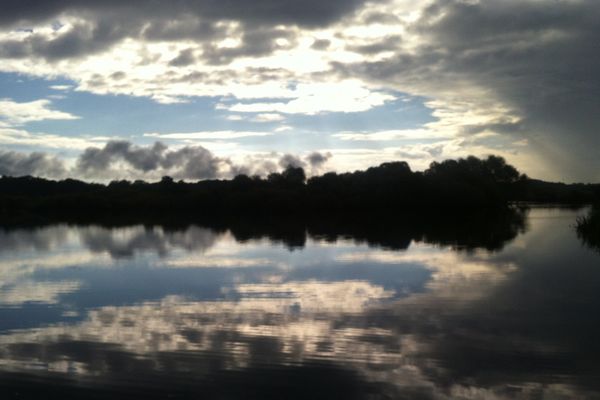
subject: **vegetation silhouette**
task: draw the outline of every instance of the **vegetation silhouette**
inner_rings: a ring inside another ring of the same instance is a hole
[[[578,217],[576,225],[576,230],[578,238],[587,246],[595,250],[600,252],[600,204],[595,204],[587,216]]]
[[[280,173],[272,173],[266,178],[239,175],[230,180],[207,180],[196,182],[175,181],[169,176],[154,184],[141,181],[113,181],[108,184],[88,183],[71,179],[55,181],[32,177],[1,177],[0,182],[0,216],[5,221],[25,219],[52,220],[84,220],[119,215],[144,221],[179,214],[186,217],[224,215],[308,215],[334,213],[350,216],[357,212],[366,213],[385,211],[395,213],[421,209],[479,209],[504,207],[510,202],[588,203],[600,199],[600,185],[569,185],[531,180],[500,157],[490,156],[484,160],[471,156],[463,159],[434,162],[424,172],[415,172],[403,161],[384,163],[366,170],[344,173],[331,172],[307,179],[303,168],[290,166]]]

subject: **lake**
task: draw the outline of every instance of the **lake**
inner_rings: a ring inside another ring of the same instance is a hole
[[[600,253],[584,246],[575,235],[574,221],[587,210],[533,208],[512,210],[509,214],[446,218],[340,218],[336,220],[245,222],[218,225],[79,225],[13,226],[0,229],[0,395],[4,398],[207,398],[284,399],[288,398],[359,399],[545,399],[600,398]]]

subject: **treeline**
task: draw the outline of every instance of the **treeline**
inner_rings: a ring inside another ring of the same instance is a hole
[[[224,214],[238,215],[277,214],[335,213],[392,211],[397,213],[429,208],[465,208],[500,207],[512,201],[581,204],[600,200],[600,185],[569,185],[531,180],[500,157],[491,156],[483,160],[475,157],[433,163],[424,172],[413,172],[406,162],[389,162],[366,170],[340,174],[332,172],[307,179],[303,168],[290,166],[281,173],[273,173],[265,178],[240,175],[230,180],[209,180],[194,182],[175,181],[165,176],[160,182],[150,183],[139,181],[114,181],[106,185],[86,182],[70,179],[55,181],[32,177],[1,177],[0,182],[0,215],[3,219],[37,215],[43,217],[86,217],[94,215],[125,215],[149,218],[169,214],[202,215],[206,216]]]

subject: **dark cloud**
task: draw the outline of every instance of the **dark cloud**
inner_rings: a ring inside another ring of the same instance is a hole
[[[121,71],[117,71],[119,72],[115,72],[110,75],[110,78],[115,80],[119,80],[123,79],[127,76],[125,72]]]
[[[118,0],[109,0],[100,2],[88,0],[54,0],[36,1],[35,6],[21,0],[7,0],[2,2],[2,13],[0,17],[0,24],[12,26],[34,22],[51,21],[63,15],[74,15],[91,18],[100,14],[126,15],[130,18],[152,20],[175,21],[180,17],[200,17],[207,20],[237,20],[260,25],[277,25],[284,24],[315,27],[325,25],[337,20],[363,4],[365,0],[332,0],[328,1],[310,0],[258,0],[250,2],[243,0],[223,0],[219,1],[203,0],[177,0],[166,2],[148,2],[144,0],[133,0],[126,2]]]
[[[146,148],[138,147],[127,141],[110,141],[102,148],[91,147],[86,149],[78,159],[78,168],[85,172],[92,170],[104,170],[110,167],[113,162],[120,161],[124,161],[130,164],[134,168],[146,172],[158,168],[163,157],[166,147],[163,143],[157,142],[151,147]]]
[[[410,52],[398,53],[392,58],[376,62],[332,65],[343,75],[355,77],[360,76],[386,86],[393,85],[410,92],[435,98],[452,95],[457,98],[472,96],[470,100],[493,103],[511,110],[520,121],[509,123],[493,121],[490,126],[475,127],[476,131],[500,129],[502,134],[528,139],[532,149],[547,160],[549,168],[555,168],[554,174],[570,180],[580,179],[597,180],[600,166],[600,137],[598,130],[600,123],[600,99],[597,95],[600,91],[600,5],[594,0],[545,2],[535,1],[491,1],[467,2],[455,0],[439,0],[425,10],[421,17],[407,29],[407,35],[417,35],[421,44]]]
[[[143,173],[164,171],[165,173],[170,172],[177,178],[203,179],[217,177],[219,170],[219,166],[224,160],[214,156],[210,151],[200,146],[186,146],[176,150],[169,150],[167,146],[160,142],[156,142],[151,146],[137,146],[127,141],[109,141],[103,148],[89,147],[81,154],[77,162],[77,170],[85,176],[99,176],[119,163],[123,163],[135,170]]]
[[[371,55],[383,52],[395,50],[402,39],[400,35],[391,35],[378,40],[372,43],[365,44],[359,45],[355,45],[347,46],[346,49],[354,52],[363,54],[367,55]]]
[[[267,176],[270,174],[289,167],[311,168],[312,173],[316,172],[323,165],[332,157],[331,153],[325,153],[313,152],[305,156],[301,156],[290,154],[284,154],[280,156],[276,153],[271,153],[269,157],[274,158],[279,157],[275,162],[263,157],[259,158],[254,157],[247,158],[243,164],[238,164],[230,163],[230,169],[232,177],[239,174],[250,175]]]
[[[484,132],[486,130],[491,130],[495,132],[502,133],[514,133],[523,132],[523,124],[516,122],[504,121],[500,120],[498,121],[493,121],[486,124],[466,125],[463,128],[463,134],[468,135],[475,134]]]
[[[393,153],[400,159],[420,159],[424,156],[420,153],[412,153],[408,151],[401,150],[397,150],[397,151]]]
[[[318,39],[320,40],[315,40],[311,46],[311,48],[315,49],[316,50],[323,50],[327,49],[330,45],[331,44],[330,40],[324,39]]]
[[[192,14],[182,15],[175,20],[158,16],[145,21],[143,13],[135,19],[141,24],[135,31],[143,39],[150,41],[176,41],[190,39],[200,41],[223,37],[227,34],[223,27],[219,27],[214,21],[205,21]]]
[[[444,67],[452,73],[461,71],[480,86],[488,87],[507,105],[522,114],[522,123],[504,128],[540,133],[540,137],[530,137],[535,148],[560,169],[561,174],[571,179],[586,178],[594,181],[599,177],[596,171],[599,166],[600,136],[598,132],[600,100],[596,94],[600,92],[600,22],[600,5],[593,1],[571,2],[563,1],[548,4],[536,2],[483,3],[469,6],[453,2],[444,7],[444,16],[436,23],[428,25],[428,30],[439,44],[456,54]]]
[[[0,56],[8,58],[18,58],[41,57],[52,61],[92,54],[108,49],[112,45],[128,36],[133,32],[125,25],[114,24],[109,21],[94,21],[75,24],[71,29],[52,38],[42,34],[34,33],[23,40],[11,40],[0,42]]]
[[[8,40],[0,43],[0,56],[14,58],[41,57],[51,61],[87,55],[104,50],[126,38],[134,38],[151,41],[168,41],[191,40],[203,46],[207,57],[213,64],[222,64],[239,55],[265,54],[277,48],[275,40],[282,35],[276,33],[277,29],[289,36],[293,35],[291,30],[275,27],[288,26],[317,27],[325,26],[350,13],[363,4],[365,0],[334,0],[325,2],[313,0],[290,0],[284,1],[272,0],[246,1],[242,0],[210,1],[179,0],[159,3],[137,0],[125,2],[114,0],[101,2],[69,0],[51,0],[32,3],[15,0],[3,1],[0,25],[9,28],[32,28],[33,33],[23,40]],[[232,33],[218,21],[235,21],[239,23],[236,33],[242,36],[242,46],[235,49],[213,49],[211,41],[231,37]],[[70,29],[62,27],[51,37],[36,32],[37,24],[53,23],[69,17],[78,17],[78,22]],[[184,57],[181,64],[175,60],[176,65],[188,65],[192,60]]]
[[[236,47],[219,47],[211,42],[204,42],[202,57],[206,63],[216,65],[227,64],[237,57],[256,57],[270,54],[275,51],[291,47],[295,42],[295,33],[285,29],[279,28],[262,28],[246,29],[241,36],[241,44]],[[278,39],[286,39],[288,43],[287,45],[278,44]]]
[[[364,23],[369,24],[393,24],[401,22],[398,17],[392,14],[381,12],[374,11],[369,13],[363,18]]]
[[[328,161],[332,156],[332,154],[328,152],[327,153],[313,152],[306,157],[307,162],[309,163],[311,167],[315,168],[319,168],[320,167]]]
[[[107,16],[99,15],[94,19],[76,23],[71,29],[63,28],[51,36],[36,32],[22,39],[6,40],[0,43],[0,57],[20,59],[25,58],[43,58],[50,61],[81,57],[104,51],[126,38],[134,38],[146,41],[193,41],[206,63],[216,65],[230,63],[235,57],[267,55],[276,50],[287,48],[295,43],[295,32],[287,28],[264,26],[238,26],[233,33],[213,22],[204,22],[187,16],[180,21],[164,20],[147,20],[135,15],[132,20],[124,19],[124,16]],[[192,64],[198,59],[193,47],[181,51],[179,55],[170,61],[169,65],[178,67]],[[238,36],[242,39],[238,47],[217,47],[217,41],[232,37]],[[279,39],[286,39],[289,44],[285,45],[280,44]]]
[[[236,162],[226,157],[218,157],[202,146],[188,146],[172,149],[160,142],[145,146],[136,145],[128,141],[109,141],[102,148],[90,147],[84,150],[77,160],[76,167],[69,173],[91,179],[113,179],[122,178],[131,179],[137,177],[156,178],[164,175],[168,175],[178,179],[198,179],[229,178],[240,174],[264,176],[290,166],[303,167],[311,166],[314,171],[324,164],[332,154],[314,152],[304,157],[290,154],[280,155],[276,152],[260,156],[250,156],[241,162]]]
[[[279,168],[277,164],[271,160],[252,157],[246,160],[243,164],[238,164],[230,163],[231,176],[243,175],[254,176],[267,176],[273,172],[277,172]]]
[[[20,176],[31,175],[49,177],[55,178],[64,176],[66,171],[64,164],[61,160],[44,153],[39,152],[35,152],[27,154],[11,151],[0,151],[0,175],[11,176]]]
[[[429,145],[431,146],[426,146],[424,149],[424,151],[428,152],[432,157],[437,157],[441,156],[444,148],[444,145]]]
[[[178,56],[173,59],[169,62],[169,65],[174,66],[187,66],[192,64],[196,61],[193,50],[191,49],[188,49],[181,51]]]
[[[306,163],[303,160],[297,156],[290,154],[284,154],[280,159],[278,163],[280,167],[284,168],[291,167],[302,167],[302,168],[306,167]]]
[[[74,167],[68,169],[63,160],[55,156],[42,152],[22,153],[11,151],[0,151],[0,176],[22,176],[29,175],[50,178],[74,177],[92,179],[128,179],[147,178],[151,179],[166,175],[179,179],[209,179],[221,177],[228,178],[239,174],[265,176],[289,166],[318,169],[332,157],[330,153],[313,152],[303,157],[290,154],[279,155],[275,152],[261,156],[252,156],[239,163],[225,157],[218,157],[202,146],[186,146],[173,149],[160,142],[144,146],[136,145],[128,141],[116,140],[107,142],[103,147],[88,147],[79,156]]]
[[[181,177],[202,179],[207,178],[215,178],[218,174],[219,170],[219,166],[224,160],[217,158],[208,150],[200,146],[187,146],[175,151],[168,152],[162,162],[163,167],[168,168],[181,168]]]

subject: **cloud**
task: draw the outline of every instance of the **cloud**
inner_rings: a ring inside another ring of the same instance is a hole
[[[77,57],[86,54],[95,54],[109,49],[113,44],[127,36],[129,32],[125,25],[111,24],[107,21],[97,21],[93,22],[77,21],[62,29],[47,31],[26,33],[15,39],[6,39],[0,42],[0,56],[8,58],[19,59],[35,57],[53,61]]]
[[[231,178],[239,174],[266,176],[271,173],[279,171],[290,165],[305,168],[310,166],[313,174],[333,156],[329,153],[281,154],[276,152],[250,153],[236,157],[217,156],[205,147],[198,145],[175,146],[171,147],[159,141],[149,145],[139,145],[123,140],[110,140],[101,146],[86,146],[75,159],[64,159],[52,154],[41,152],[26,153],[13,151],[0,151],[0,175],[11,176],[22,176],[29,175],[48,178],[62,179],[67,177],[80,179],[105,181],[119,179],[140,179],[155,181],[166,175],[178,179],[197,180],[219,178]]]
[[[70,120],[80,118],[70,113],[50,109],[51,101],[46,99],[35,100],[35,101],[19,103],[9,99],[0,99],[0,122],[4,121],[10,125],[21,125],[30,122],[48,120]]]
[[[325,50],[330,46],[331,42],[330,40],[324,39],[317,39],[312,43],[311,48],[318,50]]]
[[[389,94],[377,92],[363,86],[358,89],[369,93],[363,95],[354,88],[342,87],[348,94],[343,102],[325,95],[326,86],[338,81],[334,76],[323,76],[318,83],[305,73],[329,70],[328,58],[335,54],[312,49],[313,31],[338,24],[362,8],[365,2],[361,0],[337,0],[323,4],[313,2],[261,0],[250,5],[238,0],[223,2],[180,0],[174,4],[149,7],[144,2],[120,3],[111,1],[93,5],[86,2],[56,1],[28,9],[10,4],[0,20],[0,70],[50,78],[61,76],[75,81],[77,89],[98,94],[119,94],[149,97],[159,102],[168,103],[187,101],[188,96],[233,96],[238,99],[289,99],[289,103],[282,111],[290,113],[341,111],[346,112],[368,109],[390,99]],[[331,38],[321,38],[315,45],[322,48]],[[296,85],[305,86],[309,91],[296,91]]]
[[[36,148],[41,148],[65,150],[70,150],[74,149],[79,150],[89,147],[90,143],[99,142],[103,142],[107,139],[106,137],[72,136],[63,136],[39,132],[33,133],[23,129],[3,128],[0,122],[0,144],[4,145],[19,146],[30,146]]]
[[[289,154],[285,154],[278,159],[278,164],[281,168],[294,167],[298,167],[306,169],[307,167],[311,167],[311,172],[314,174],[318,173],[320,169],[332,156],[330,152],[324,153],[314,151],[302,157],[297,155]]]
[[[380,106],[394,99],[392,95],[378,91],[371,90],[356,80],[346,80],[336,83],[308,83],[298,84],[295,89],[289,95],[296,97],[287,102],[267,102],[239,103],[224,107],[230,111],[237,112],[272,113],[303,114],[312,115],[327,112],[359,112],[368,110],[374,107]]]
[[[271,154],[269,155],[254,155],[246,156],[241,163],[231,163],[230,168],[230,175],[233,176],[241,175],[254,176],[267,176],[271,173],[276,172],[280,169],[280,167],[274,158],[277,154]]]
[[[293,167],[302,167],[302,168],[306,167],[306,163],[298,157],[294,155],[290,154],[284,154],[280,159],[278,163],[282,168]]]
[[[209,150],[199,146],[187,146],[177,150],[167,153],[162,165],[168,169],[177,168],[182,170],[179,176],[187,178],[195,178],[199,179],[214,178],[218,176],[220,165],[224,161],[214,156]]]
[[[408,146],[404,146],[396,150],[394,154],[400,159],[423,160],[439,159],[443,152],[446,144],[442,142],[441,144],[429,145],[421,145],[423,144]]]
[[[278,122],[283,121],[286,119],[283,115],[276,113],[259,113],[252,116],[241,114],[230,114],[224,118],[230,121],[248,121],[261,123]],[[224,110],[228,107],[222,104],[218,107]]]
[[[123,141],[110,141],[102,148],[89,147],[85,150],[78,160],[78,168],[84,172],[108,169],[112,162],[122,160],[130,164],[133,168],[145,171],[153,170],[158,167],[163,154],[167,147],[159,142],[150,148],[146,148],[134,147],[131,142]]]
[[[326,25],[353,11],[362,4],[363,0],[334,0],[327,2],[312,0],[257,0],[250,4],[244,0],[208,1],[181,0],[167,4],[150,4],[141,0],[136,0],[125,3],[115,0],[104,1],[100,3],[63,0],[49,0],[33,7],[16,0],[3,1],[3,11],[0,21],[2,25],[23,25],[56,19],[62,15],[72,15],[90,19],[110,16],[130,18],[133,23],[143,20],[150,21],[158,25],[149,27],[164,32],[169,32],[168,21],[174,21],[177,27],[177,17],[189,17],[219,20],[238,20],[250,24],[256,24],[313,26]]]
[[[57,158],[44,153],[36,152],[27,154],[11,151],[0,151],[0,175],[9,176],[21,176],[30,175],[50,177],[62,177],[66,174],[66,169],[63,161]]]
[[[167,139],[187,140],[191,139],[208,140],[222,140],[243,138],[250,137],[259,137],[272,135],[271,132],[241,131],[205,131],[201,132],[179,133],[168,133],[164,134],[158,133],[147,133],[143,136]]]
[[[403,129],[399,130],[391,130],[371,132],[342,132],[331,135],[345,141],[375,141],[379,142],[383,141],[406,140],[429,139],[442,139],[447,138],[450,136],[442,132],[437,132],[433,130],[425,129]]]
[[[312,153],[295,155],[291,154],[281,154],[274,152],[249,154],[244,157],[227,157],[217,156],[203,146],[197,145],[188,145],[181,147],[171,147],[161,142],[156,142],[151,145],[137,145],[128,141],[118,140],[107,141],[103,147],[88,147],[79,155],[73,168],[68,173],[81,178],[106,180],[117,179],[135,179],[156,180],[166,175],[179,179],[197,180],[219,178],[231,178],[239,174],[266,176],[272,172],[276,172],[289,166],[302,167],[312,166],[313,173],[330,158],[331,154]]]
[[[600,138],[598,134],[600,99],[595,95],[600,89],[599,69],[600,57],[589,57],[597,52],[596,45],[600,40],[600,7],[596,1],[556,1],[551,3],[535,1],[478,1],[438,0],[430,3],[405,28],[402,47],[395,51],[393,42],[388,49],[395,54],[383,60],[333,63],[334,68],[343,76],[361,77],[369,81],[433,99],[439,122],[438,127],[464,133],[475,126],[478,131],[490,131],[519,140],[526,138],[530,143],[528,150],[546,160],[545,166],[554,175],[569,179],[598,180]],[[476,118],[466,117],[465,112]]]
[[[255,57],[269,55],[275,51],[290,48],[295,44],[295,33],[285,28],[267,28],[261,27],[244,30],[240,35],[239,42],[234,46],[223,46],[222,43],[208,42],[203,45],[202,55],[204,62],[210,65],[221,65],[228,64],[237,58],[248,57]]]
[[[551,179],[598,180],[600,170],[598,125],[600,57],[596,56],[600,29],[600,5],[594,0],[520,1],[496,1],[430,0],[424,3],[402,0],[309,2],[264,0],[249,3],[241,0],[211,1],[180,0],[150,7],[140,0],[131,1],[79,2],[68,0],[50,0],[33,6],[13,0],[4,2],[0,23],[0,70],[40,77],[64,77],[72,80],[77,89],[98,94],[118,94],[148,97],[163,103],[186,101],[192,96],[221,97],[227,111],[252,114],[316,114],[334,112],[361,112],[387,104],[400,92],[424,98],[436,121],[423,128],[449,138],[463,138],[463,146],[495,148],[494,135],[504,137],[506,143],[528,143],[527,147],[506,145],[505,152],[518,152],[519,169],[540,171],[540,177]]]
[[[192,49],[185,49],[180,52],[178,56],[172,59],[169,63],[169,65],[178,67],[181,66],[186,66],[194,63],[195,61],[196,60]]]
[[[67,91],[72,89],[74,87],[71,85],[53,85],[49,86],[50,89],[60,91]]]
[[[276,122],[285,120],[285,117],[280,114],[274,113],[258,113],[253,119],[252,117],[252,121],[257,122]]]
[[[306,158],[307,162],[314,168],[319,168],[329,160],[332,156],[332,154],[328,152],[326,153],[315,152],[317,151],[310,153]]]
[[[378,38],[374,41],[368,43],[358,44],[352,44],[347,46],[347,49],[350,51],[367,55],[372,55],[380,53],[393,51],[397,48],[399,43],[403,39],[398,35],[392,35],[381,38],[383,39]]]
[[[215,156],[208,150],[201,146],[187,146],[174,150],[169,150],[165,144],[157,142],[150,146],[138,146],[126,141],[109,141],[103,148],[89,147],[78,157],[76,170],[86,177],[107,176],[119,164],[125,164],[125,167],[139,173],[158,172],[165,174],[169,173],[177,178],[185,178],[200,179],[215,178],[218,174],[221,164],[225,161]]]
[[[151,5],[141,0],[127,2],[107,1],[99,3],[62,0],[52,0],[32,6],[24,6],[17,1],[3,2],[3,12],[0,18],[0,26],[8,30],[25,27],[31,29],[19,29],[20,35],[0,41],[0,53],[2,57],[21,59],[33,57],[54,61],[87,56],[110,50],[113,46],[130,39],[155,42],[188,40],[201,45],[204,58],[211,64],[227,63],[238,56],[267,54],[279,48],[278,37],[292,38],[293,30],[287,27],[305,27],[310,28],[325,27],[351,13],[363,4],[365,0],[333,0],[328,2],[291,0],[284,1],[270,0],[261,0],[250,3],[242,0],[210,1],[179,0],[175,2]],[[195,59],[193,49],[187,49],[171,60],[171,65],[179,67],[192,64]],[[237,47],[219,48],[214,45],[216,39],[240,36],[242,45]],[[224,26],[231,22],[238,28],[233,31]],[[51,27],[43,30],[38,27],[53,24]]]

